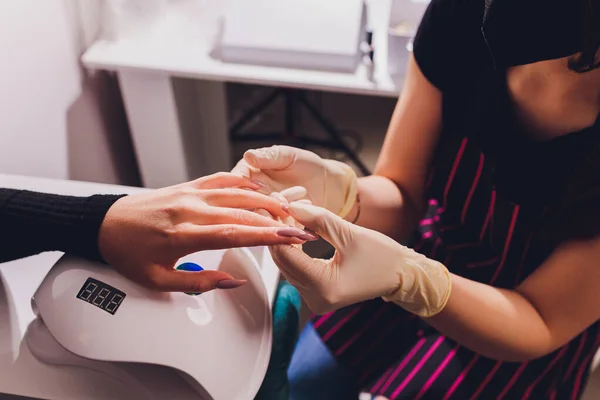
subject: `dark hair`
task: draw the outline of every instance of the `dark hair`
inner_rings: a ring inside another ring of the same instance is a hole
[[[600,67],[600,0],[581,0],[583,3],[583,8],[584,12],[583,19],[584,28],[583,49],[581,53],[573,57],[569,61],[569,69],[581,73],[590,71]]]
[[[539,238],[554,247],[565,241],[576,240],[588,240],[600,235],[600,213],[598,209],[600,202],[600,140],[596,142],[586,153],[575,168],[563,193],[558,203],[549,213],[539,232]],[[569,59],[569,69],[581,73],[600,68],[600,0],[582,0],[584,12],[584,44],[582,52]]]

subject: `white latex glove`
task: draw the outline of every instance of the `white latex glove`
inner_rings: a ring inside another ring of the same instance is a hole
[[[450,274],[444,265],[428,258],[400,244],[381,233],[352,224],[324,209],[308,204],[293,202],[288,207],[291,216],[301,224],[319,235],[333,245],[337,251],[331,260],[313,259],[297,247],[284,245],[274,246],[270,248],[274,260],[286,279],[297,288],[312,311],[321,314],[355,303],[379,297],[392,302],[421,317],[431,317],[443,309],[450,294],[451,286]]]
[[[273,146],[254,150],[250,150],[245,153],[243,158],[231,172],[261,182],[267,186],[263,192],[282,192],[290,201],[299,200],[305,196],[315,205],[325,208],[344,218],[352,209],[356,201],[357,185],[357,176],[353,169],[348,165],[338,161],[324,159],[312,152],[287,146]],[[292,195],[285,189],[296,188]],[[296,187],[302,187],[304,191]]]

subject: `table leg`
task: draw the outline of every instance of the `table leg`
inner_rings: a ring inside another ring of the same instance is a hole
[[[227,125],[227,113],[224,83],[171,79],[168,75],[142,72],[120,71],[118,76],[143,185],[152,188],[158,188],[184,182],[219,171],[228,171],[231,167],[231,161]]]

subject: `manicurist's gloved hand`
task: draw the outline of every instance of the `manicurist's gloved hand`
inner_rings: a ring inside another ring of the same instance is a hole
[[[289,226],[270,217],[281,219],[286,217],[281,201],[274,197],[255,192],[261,186],[245,178],[227,173],[219,173],[186,183],[152,191],[123,197],[116,201],[107,212],[99,231],[99,249],[103,259],[124,276],[148,288],[161,291],[204,292],[216,289],[232,289],[246,283],[222,271],[189,272],[174,270],[174,264],[185,255],[204,250],[279,244],[300,244],[315,238],[301,230]],[[269,217],[257,214],[254,209],[263,209],[269,213]]]
[[[232,173],[260,181],[266,185],[265,192],[280,192],[291,201],[305,197],[314,204],[323,207],[344,218],[352,209],[356,200],[357,186],[357,176],[353,169],[348,165],[338,161],[324,159],[312,152],[287,146],[273,146],[254,150],[250,150],[245,153],[243,158],[232,171]]]
[[[301,224],[312,230],[333,245],[337,251],[331,260],[314,259],[305,254],[299,247],[284,245],[271,247],[271,253],[277,265],[286,279],[298,289],[310,309],[314,312],[320,314],[355,303],[379,297],[392,302],[421,317],[430,317],[440,312],[444,307],[450,294],[451,286],[450,274],[444,265],[426,257],[382,234],[350,223],[322,208],[299,202],[292,202],[288,208],[291,216]]]

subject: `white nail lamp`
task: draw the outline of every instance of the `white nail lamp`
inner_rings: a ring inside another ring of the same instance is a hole
[[[179,269],[196,270],[201,269],[225,271],[237,278],[249,279],[247,285],[231,290],[217,290],[199,295],[152,292],[124,278],[108,267],[66,255],[49,272],[32,299],[32,306],[38,318],[29,326],[26,341],[31,352],[39,361],[58,367],[71,367],[88,369],[111,377],[124,384],[128,392],[124,397],[140,399],[178,399],[249,400],[255,396],[264,377],[271,352],[272,332],[271,306],[276,286],[272,276],[265,278],[265,271],[249,249],[233,249],[225,251],[204,251],[184,258],[177,264]],[[155,366],[176,371],[171,380]]]

